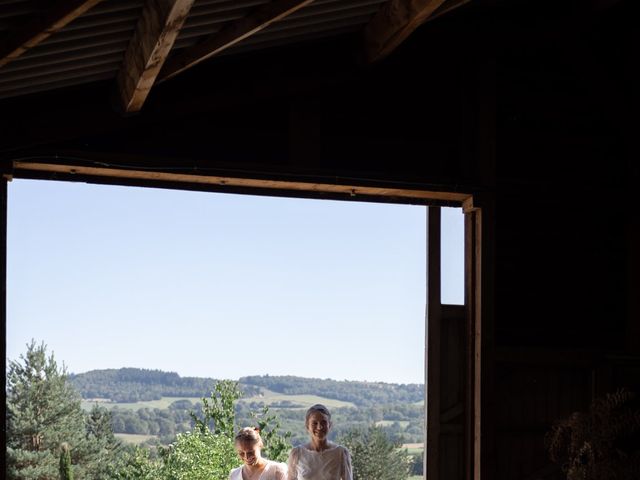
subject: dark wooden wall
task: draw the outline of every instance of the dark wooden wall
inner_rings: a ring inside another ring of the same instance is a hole
[[[499,22],[499,35],[505,39],[498,66],[496,261],[496,427],[497,475],[499,479],[562,478],[549,462],[543,438],[553,421],[587,407],[592,399],[623,386],[639,391],[638,289],[637,234],[638,213],[633,205],[634,192],[638,191],[638,147],[633,129],[637,127],[638,88],[638,47],[640,39],[631,19],[638,16],[628,1],[591,17],[560,6],[553,21],[540,9],[530,8],[506,14],[510,21]],[[634,268],[635,280],[627,273]]]
[[[357,37],[215,60],[155,89],[142,113],[125,119],[112,111],[110,83],[4,102],[0,107],[0,158],[7,173],[36,177],[52,177],[12,171],[12,159],[50,159],[54,153],[64,162],[89,164],[96,159],[104,163],[221,172],[269,178],[330,180],[347,179],[469,191],[496,208],[490,227],[495,236],[495,254],[491,266],[495,276],[494,358],[489,359],[493,374],[490,386],[492,429],[490,478],[510,480],[559,477],[545,453],[543,439],[553,421],[587,406],[593,397],[623,385],[640,391],[639,216],[636,205],[640,168],[638,141],[638,54],[640,45],[637,2],[537,2],[521,0],[510,2],[483,1],[420,28],[390,57],[377,66],[361,66],[354,55]],[[126,184],[116,179],[91,180]]]

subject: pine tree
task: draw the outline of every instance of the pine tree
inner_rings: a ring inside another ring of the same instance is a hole
[[[70,459],[73,465],[76,479],[97,478],[92,474],[91,465],[95,457],[95,443],[88,437],[85,422],[85,416],[81,408],[80,397],[68,381],[65,367],[59,368],[52,354],[47,356],[45,344],[37,345],[33,340],[27,347],[27,352],[17,361],[10,361],[7,373],[7,398],[6,437],[7,479],[12,480],[57,480],[59,476],[59,446],[65,441],[70,447]]]
[[[399,445],[390,440],[382,428],[372,424],[367,430],[350,430],[338,438],[338,442],[344,445],[351,452],[354,480],[405,480],[409,474],[411,463],[411,459],[405,450],[401,449]]]
[[[111,413],[105,408],[95,404],[92,408],[91,412],[86,416],[86,437],[88,444],[88,453],[85,465],[86,469],[92,473],[91,478],[96,480],[110,478],[109,472],[111,468],[113,460],[122,453],[122,444],[115,436],[111,424]]]

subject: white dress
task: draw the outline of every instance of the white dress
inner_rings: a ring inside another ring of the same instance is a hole
[[[339,445],[335,445],[330,448],[320,452],[309,449],[303,446],[296,447],[290,452],[288,463],[288,480],[352,480],[352,474],[351,457],[349,451],[344,447]]]
[[[266,464],[265,468],[261,474],[258,480],[286,480],[287,476],[287,465],[284,463],[267,460],[265,458]],[[229,476],[229,480],[243,480],[242,473],[242,466],[232,469]]]

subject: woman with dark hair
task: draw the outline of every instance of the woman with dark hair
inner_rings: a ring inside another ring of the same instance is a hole
[[[263,444],[261,437],[257,429],[247,427],[240,430],[235,438],[235,446],[238,454],[243,463],[243,465],[232,470],[229,476],[229,480],[286,480],[287,476],[287,466],[283,463],[277,462],[262,458],[261,451]]]
[[[351,457],[349,452],[344,446],[338,445],[328,440],[328,435],[332,426],[330,412],[324,405],[316,404],[309,408],[306,413],[305,424],[310,440],[307,444],[293,448],[288,458],[288,480],[353,480],[352,474]]]

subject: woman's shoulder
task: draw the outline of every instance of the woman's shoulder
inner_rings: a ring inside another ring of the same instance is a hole
[[[286,471],[287,469],[287,464],[283,462],[268,460],[268,464],[271,469],[281,471]]]
[[[267,464],[267,467],[265,472],[265,476],[267,480],[276,480],[285,479],[287,476],[287,469],[288,469],[286,464],[282,462],[278,462],[269,460]]]
[[[349,451],[348,448],[342,445],[336,444],[335,447],[335,449],[343,455],[351,456]]]
[[[229,480],[242,480],[242,465],[238,467],[231,470],[229,476]]]

